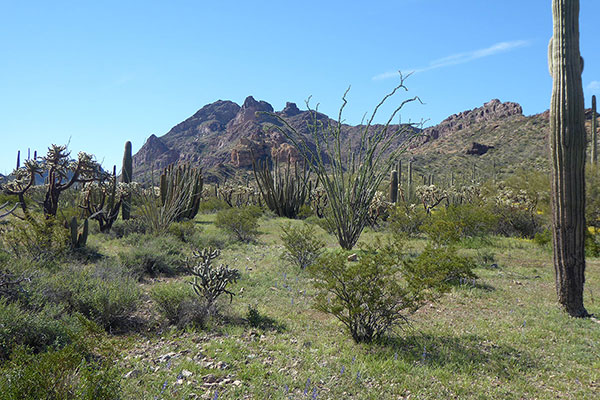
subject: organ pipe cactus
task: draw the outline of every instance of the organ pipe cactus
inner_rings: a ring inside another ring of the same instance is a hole
[[[585,260],[584,246],[586,230],[585,211],[585,184],[584,175],[586,144],[584,105],[582,82],[583,60],[580,55],[579,40],[579,0],[552,0],[553,24],[553,35],[549,45],[548,58],[550,73],[553,79],[553,86],[550,110],[550,156],[552,168],[552,201],[554,262],[556,289],[559,302],[568,314],[575,317],[589,317],[583,303]]]
[[[269,209],[279,216],[290,218],[296,218],[302,206],[307,202],[312,186],[309,173],[308,168],[302,167],[296,162],[292,164],[289,156],[285,166],[280,166],[277,158],[275,158],[273,168],[270,168],[267,160],[262,160],[253,161],[253,168],[254,174],[258,187],[265,202]]]
[[[193,219],[198,212],[202,194],[203,182],[202,169],[193,168],[188,164],[175,166],[171,164],[162,173],[160,179],[160,200],[163,207],[168,204],[174,205],[178,208],[175,220],[178,221],[185,219]]]

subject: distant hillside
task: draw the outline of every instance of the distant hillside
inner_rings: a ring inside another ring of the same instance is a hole
[[[491,177],[494,172],[498,175],[509,174],[520,168],[533,168],[548,171],[547,150],[547,138],[549,130],[548,112],[524,117],[520,104],[493,99],[480,107],[452,115],[439,124],[422,130],[413,129],[410,133],[399,136],[395,141],[395,145],[400,146],[410,139],[409,148],[402,156],[403,161],[412,160],[415,173],[425,175],[433,174],[440,178],[449,177],[451,170],[457,176],[471,176],[474,164],[478,177]],[[310,113],[299,109],[294,103],[287,103],[283,110],[275,112],[270,104],[264,101],[257,101],[250,95],[241,107],[234,102],[221,100],[205,106],[188,119],[174,126],[171,130],[161,137],[152,135],[134,156],[134,173],[136,177],[148,176],[152,169],[156,173],[170,163],[190,162],[208,169],[232,170],[251,167],[252,156],[263,158],[275,157],[298,158],[297,153],[282,134],[272,127],[279,123],[277,119],[259,112],[274,113],[282,117],[311,141],[307,124],[311,119]],[[343,125],[345,142],[356,143],[362,127]],[[325,124],[335,122],[323,114],[318,114],[318,119]]]

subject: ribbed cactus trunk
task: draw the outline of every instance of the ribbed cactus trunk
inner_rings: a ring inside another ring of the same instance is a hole
[[[398,171],[394,170],[395,171],[391,171],[390,182],[390,202],[392,203],[396,203],[398,198]]]
[[[549,46],[549,67],[553,80],[553,86],[550,111],[550,152],[552,168],[552,198],[554,261],[556,287],[559,302],[569,315],[576,317],[585,317],[589,315],[583,305],[585,259],[584,245],[586,228],[585,219],[585,188],[584,175],[586,144],[584,101],[581,75],[583,68],[583,60],[580,55],[579,42],[579,0],[552,0],[553,22],[553,36]]]
[[[591,159],[593,165],[597,165],[597,124],[596,101],[596,97],[594,94],[592,97],[592,110],[591,133]]]
[[[126,141],[123,160],[121,179],[122,183],[131,183],[133,170],[132,169],[132,145],[130,141]],[[131,201],[131,194],[129,194],[123,198],[122,207],[122,219],[127,221],[130,217]]]

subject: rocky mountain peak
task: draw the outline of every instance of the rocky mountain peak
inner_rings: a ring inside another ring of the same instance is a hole
[[[302,111],[298,108],[296,104],[292,102],[286,102],[286,106],[284,108],[281,112],[283,116],[290,117],[300,114]]]

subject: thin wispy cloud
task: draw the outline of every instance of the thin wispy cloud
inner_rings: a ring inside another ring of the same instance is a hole
[[[587,85],[586,89],[596,92],[600,92],[600,81],[592,81]]]
[[[530,41],[522,40],[515,40],[517,41],[500,42],[486,48],[465,52],[455,54],[431,61],[427,66],[416,68],[406,68],[399,70],[405,72],[419,73],[435,69],[467,63],[479,59],[511,51],[512,50],[530,45]],[[397,71],[390,71],[375,76],[371,79],[378,80],[390,78],[399,76]]]

